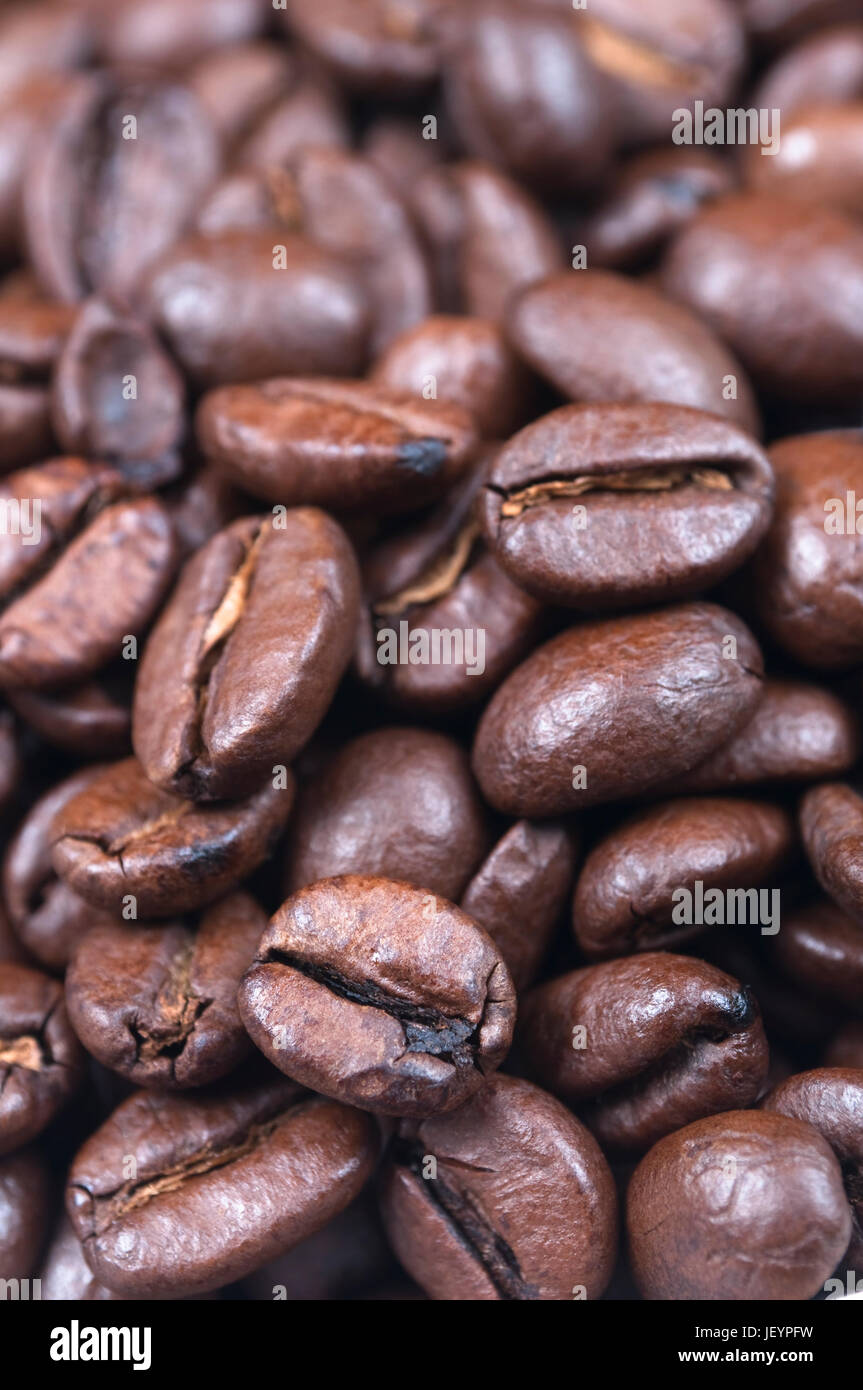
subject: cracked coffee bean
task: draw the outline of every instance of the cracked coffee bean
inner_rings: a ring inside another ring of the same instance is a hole
[[[290,772],[282,790],[269,784],[243,801],[197,804],[156,788],[133,757],[104,769],[56,815],[52,828],[52,862],[61,879],[90,903],[120,915],[134,905],[134,915],[142,920],[195,910],[218,899],[249,874],[268,856],[281,834],[293,803],[294,783]]]
[[[269,1060],[299,1082],[332,1097],[384,1115],[421,1116],[454,1109],[470,1097],[503,1060],[511,1042],[516,1002],[511,978],[494,943],[468,915],[446,900],[403,883],[355,875],[320,881],[294,894],[276,913],[261,941],[258,956],[239,989],[240,1014],[253,1040]]]
[[[378,1145],[375,1123],[366,1115],[279,1080],[191,1098],[136,1091],[86,1142],[71,1165],[66,1206],[92,1272],[109,1289],[133,1298],[177,1298],[208,1292],[240,1278],[299,1242],[341,1211],[359,1192],[374,1166]],[[137,1156],[136,1177],[128,1178],[125,1154]]]
[[[537,987],[521,1002],[519,1033],[532,1076],[576,1110],[606,1150],[622,1153],[642,1153],[659,1139],[704,1116],[753,1104],[767,1087],[768,1047],[756,999],[746,986],[706,962],[657,951],[581,969]]]
[[[359,576],[353,550],[339,525],[323,512],[308,508],[287,511],[277,518],[244,517],[215,536],[188,562],[147,643],[136,682],[133,711],[133,744],[144,771],[159,787],[197,801],[237,798],[274,779],[305,745],[326,712],[352,653],[359,605]]]
[[[252,1048],[240,1020],[236,1000],[239,981],[253,959],[267,923],[266,914],[247,893],[233,893],[202,912],[199,922],[95,926],[75,949],[66,978],[66,999],[71,1023],[88,1052],[107,1067],[140,1086],[179,1090],[208,1084],[232,1072]]]
[[[83,1079],[84,1053],[71,1027],[65,1006],[62,986],[42,973],[17,964],[0,964],[0,1156],[23,1146],[43,1131],[72,1097]]]
[[[382,1209],[390,1241],[405,1268],[435,1300],[478,1301],[568,1300],[579,1287],[588,1300],[600,1297],[612,1273],[617,1241],[617,1202],[611,1172],[596,1141],[558,1101],[524,1080],[498,1074],[475,1096],[453,1113],[400,1123],[381,1182]]]

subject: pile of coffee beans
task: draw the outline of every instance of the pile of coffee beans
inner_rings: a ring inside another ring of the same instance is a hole
[[[851,0],[0,0],[0,1280],[52,1300],[814,1300],[863,1290],[863,139],[863,9]]]

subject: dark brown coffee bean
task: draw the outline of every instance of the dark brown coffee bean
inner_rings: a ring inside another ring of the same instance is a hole
[[[0,472],[35,463],[54,451],[54,439],[50,417],[50,377],[55,362],[74,319],[73,308],[35,297],[18,297],[0,294]]]
[[[230,232],[210,237],[189,237],[175,245],[151,272],[144,294],[150,314],[187,374],[202,387],[237,381],[252,381],[282,373],[349,375],[363,369],[367,352],[369,321],[366,295],[348,266],[325,251],[277,227],[266,231]]]
[[[766,539],[754,561],[753,590],[758,616],[775,641],[804,664],[828,670],[847,668],[863,661],[863,551],[857,530],[856,491],[863,473],[863,436],[856,430],[817,433],[784,440],[773,446],[769,454],[776,478],[776,512]]]
[[[528,375],[507,344],[500,326],[491,321],[451,315],[434,315],[396,338],[378,361],[371,379],[384,390],[408,391],[424,399],[435,398],[471,412],[484,439],[505,438],[525,421],[530,389]]]
[[[288,895],[318,880],[350,873],[403,881],[457,902],[488,844],[486,816],[471,775],[468,758],[457,742],[439,733],[419,729],[382,728],[348,741],[325,769],[302,786],[288,841],[285,890]]]
[[[246,517],[219,533],[188,564],[145,649],[135,689],[133,739],[137,755],[150,779],[165,789],[200,801],[242,796],[278,773],[304,746],[325,713],[352,653],[359,603],[359,576],[353,552],[343,530],[326,514],[309,508],[287,511],[274,520]]]
[[[98,678],[77,686],[48,691],[10,690],[7,697],[16,714],[46,742],[69,753],[86,758],[118,758],[131,751],[131,672],[115,669],[101,674]]]
[[[468,412],[444,402],[419,400],[408,391],[393,391],[372,382],[298,378],[273,380],[246,386],[226,387],[205,397],[196,416],[199,442],[213,467],[230,481],[259,497],[285,505],[312,504],[343,511],[369,510],[394,512],[415,509],[438,498],[464,474],[477,444],[477,433]]]
[[[611,1173],[599,1147],[582,1125],[551,1097],[524,1080],[497,1074],[456,1113],[400,1123],[382,1182],[382,1210],[391,1241],[402,1264],[433,1299],[454,1301],[544,1301],[600,1298],[612,1273],[617,1243],[617,1202]]]
[[[793,1076],[780,1084],[762,1102],[763,1109],[785,1115],[810,1123],[829,1143],[840,1163],[852,1217],[852,1236],[844,1261],[856,1269],[863,1260],[863,1069],[815,1069]]]
[[[88,787],[100,773],[99,767],[78,772],[60,782],[39,799],[21,822],[4,858],[2,874],[3,897],[15,931],[29,953],[46,969],[60,974],[64,971],[79,940],[93,926],[114,921],[113,916],[94,908],[56,875],[51,862],[53,819],[73,797]]]
[[[828,405],[856,400],[863,385],[863,329],[846,307],[863,295],[863,228],[839,212],[774,196],[748,193],[720,199],[701,211],[673,243],[664,262],[662,281],[666,292],[685,303],[708,322],[744,364],[759,387],[785,398]]]
[[[510,1044],[515,1013],[514,989],[505,964],[489,937],[463,911],[435,894],[385,879],[347,876],[321,881],[293,895],[274,916],[260,944],[258,956],[239,989],[240,1014],[254,1042],[272,1062],[295,1079],[333,1097],[382,1114],[424,1116],[460,1106],[502,1062]]]
[[[137,1085],[179,1089],[206,1085],[230,1073],[252,1048],[239,1017],[236,1000],[239,981],[252,960],[267,923],[266,914],[247,893],[233,893],[207,909],[196,924],[94,926],[76,949],[66,977],[66,1000],[72,1025],[91,1056]]]
[[[789,120],[801,108],[833,102],[837,104],[855,100],[863,94],[863,24],[849,24],[816,32],[789,49],[772,63],[754,93],[754,106],[759,109],[780,109],[783,121]]]
[[[187,559],[232,522],[247,513],[249,508],[248,499],[215,473],[213,469],[205,465],[192,474],[166,497],[181,557]]]
[[[42,973],[17,964],[0,964],[0,1154],[6,1154],[21,1147],[42,1132],[74,1094],[83,1077],[83,1051],[71,1028],[64,1001],[62,986]]]
[[[313,8],[299,0],[286,0],[284,18],[290,32],[348,86],[389,95],[408,92],[428,84],[437,75],[439,58],[432,21],[436,12],[447,0],[374,0],[320,0]]]
[[[863,100],[853,103],[807,107],[783,124],[781,142],[773,158],[761,158],[756,146],[747,149],[744,167],[746,185],[757,192],[798,199],[822,207],[831,207],[855,217],[863,216]]]
[[[608,405],[562,407],[523,429],[499,452],[489,470],[479,509],[485,537],[499,562],[514,580],[543,601],[593,610],[646,604],[698,594],[737,568],[753,551],[769,526],[773,502],[773,477],[766,457],[747,434],[709,414],[674,405]]]
[[[32,157],[36,143],[47,128],[71,81],[67,73],[56,73],[46,70],[28,77],[16,73],[14,84],[0,81],[0,231],[0,253],[4,261],[14,259],[21,246],[21,190],[29,161]],[[5,65],[3,37],[0,32],[0,75]]]
[[[387,1242],[373,1193],[367,1190],[325,1226],[281,1256],[254,1271],[242,1286],[245,1297],[260,1301],[344,1301],[369,1298],[369,1290],[397,1276],[400,1272]]]
[[[163,917],[197,909],[219,898],[256,867],[270,854],[290,812],[294,788],[293,775],[287,771],[283,789],[269,784],[242,802],[196,805],[152,786],[136,759],[127,759],[104,770],[60,811],[53,824],[53,865],[65,882],[89,902],[130,918]]]
[[[184,385],[180,375],[145,324],[96,298],[84,304],[58,358],[52,389],[52,423],[63,450],[112,463],[120,472],[149,488],[174,480],[182,468],[179,450],[184,431]]]
[[[3,480],[0,495],[19,518],[17,532],[0,536],[0,594],[5,603],[0,622],[0,684],[12,688],[43,688],[77,683],[120,656],[126,638],[142,636],[172,577],[175,564],[175,545],[168,512],[156,498],[122,500],[127,485],[116,471],[71,457],[12,474]]]
[[[854,786],[836,782],[814,787],[804,795],[800,808],[800,826],[805,849],[814,872],[825,892],[848,913],[857,920],[863,921],[863,796]]]
[[[602,270],[584,270],[557,275],[528,288],[512,304],[508,324],[509,340],[532,367],[571,400],[589,402],[663,401],[724,416],[751,434],[760,433],[757,405],[743,369],[698,317],[645,284]]]
[[[239,144],[234,158],[241,169],[258,171],[272,187],[276,202],[281,203],[277,191],[291,184],[285,173],[308,150],[334,149],[349,151],[352,141],[345,101],[341,90],[313,65],[299,68],[290,90],[264,112]]]
[[[523,820],[510,827],[490,852],[471,879],[460,900],[462,909],[485,929],[500,950],[518,991],[532,983],[546,953],[572,882],[577,850],[577,837],[569,827],[548,822],[538,823]]]
[[[768,1048],[755,996],[735,979],[703,961],[657,952],[580,969],[538,987],[521,1002],[519,1029],[529,1074],[575,1109],[605,1148],[631,1153],[642,1152],[665,1135],[703,1116],[754,1103],[766,1087]]]
[[[779,890],[764,890],[788,868],[798,842],[791,814],[778,805],[736,798],[680,798],[642,810],[610,832],[589,852],[578,881],[572,908],[572,923],[578,945],[591,961],[640,951],[667,949],[700,934],[713,924],[722,927],[738,923],[773,934],[780,929]]]
[[[374,1122],[360,1112],[309,1094],[282,1080],[220,1091],[198,1098],[163,1095],[155,1108],[151,1091],[136,1092],[92,1135],[71,1164],[66,1206],[95,1277],[111,1289],[131,1297],[175,1298],[209,1291],[243,1277],[325,1224],[355,1197],[374,1167],[377,1144]],[[136,1177],[129,1178],[128,1155],[136,1160]]]
[[[147,267],[174,242],[190,219],[198,200],[215,175],[218,162],[217,140],[202,109],[188,88],[155,78],[134,77],[119,78],[103,73],[79,77],[39,143],[25,181],[24,204],[27,250],[42,286],[57,298],[72,303],[94,292],[122,296],[135,292]]]
[[[53,1195],[47,1169],[40,1155],[33,1149],[25,1149],[0,1160],[0,1280],[28,1280],[35,1272],[48,1226]]]
[[[130,0],[121,7],[107,6],[100,16],[99,47],[104,60],[113,66],[134,65],[172,70],[181,69],[209,50],[253,37],[263,26],[263,10],[257,0],[187,0],[180,8],[168,0]]]
[[[836,1007],[816,996],[798,981],[793,980],[777,967],[774,955],[777,941],[781,942],[796,914],[793,910],[788,913],[777,937],[769,938],[766,950],[760,950],[751,934],[732,932],[717,932],[705,938],[699,945],[701,956],[712,964],[746,983],[758,1001],[771,1043],[779,1043],[795,1055],[802,1047],[809,1056],[817,1053],[831,1036],[836,1026]]]
[[[782,924],[782,930],[770,944],[771,957],[795,984],[819,999],[857,1014],[863,1014],[863,930],[860,923],[824,898],[795,909]]]
[[[831,1041],[824,1054],[823,1063],[824,1067],[863,1068],[863,1021],[851,1021],[842,1025]]]
[[[485,797],[496,809],[515,816],[549,816],[642,793],[700,762],[750,717],[761,695],[762,659],[753,638],[737,617],[717,606],[699,603],[672,607],[651,614],[588,623],[565,632],[540,648],[502,684],[480,719],[473,751],[473,767]]]
[[[808,1123],[769,1112],[739,1110],[701,1120],[661,1140],[641,1162],[628,1187],[627,1220],[630,1254],[635,1279],[644,1297],[650,1300],[806,1300],[818,1293],[847,1248],[852,1223],[839,1164],[825,1140]]]

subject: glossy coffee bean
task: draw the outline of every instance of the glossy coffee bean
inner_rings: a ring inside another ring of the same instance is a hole
[[[24,208],[27,251],[43,288],[62,301],[75,302],[94,292],[122,296],[136,293],[146,268],[174,242],[191,218],[197,201],[212,179],[218,166],[217,141],[203,110],[188,89],[171,81],[141,76],[116,77],[103,72],[79,76],[38,144],[25,181]]]
[[[394,6],[387,0],[323,0],[313,8],[297,0],[287,0],[284,17],[289,31],[350,87],[384,93],[406,92],[428,84],[437,74],[439,59],[433,24],[434,14],[445,0],[413,0]]]
[[[152,270],[143,294],[151,317],[187,374],[195,383],[207,387],[223,383],[253,381],[282,373],[350,375],[363,368],[367,352],[369,321],[366,295],[345,263],[302,238],[272,227],[269,231],[233,231],[209,237],[191,235],[172,248]]]
[[[396,1276],[399,1271],[385,1238],[374,1192],[367,1188],[353,1203],[319,1230],[283,1255],[254,1271],[243,1284],[245,1298],[261,1301],[345,1301],[365,1298],[369,1290]]]
[[[721,199],[704,209],[672,244],[664,262],[662,281],[665,292],[685,303],[706,320],[744,364],[759,387],[783,398],[828,405],[854,401],[863,383],[863,331],[845,306],[863,294],[863,231],[855,221],[831,209],[763,194],[746,193]],[[806,275],[797,273],[805,263]]]
[[[40,688],[77,683],[121,655],[126,638],[142,636],[172,577],[175,563],[175,545],[168,512],[156,498],[124,498],[128,486],[115,470],[68,457],[7,476],[0,491],[7,505],[16,505],[22,520],[17,533],[0,536],[0,596],[6,601],[0,620],[0,684],[10,688]]]
[[[697,1121],[660,1141],[641,1162],[630,1183],[627,1198],[627,1224],[633,1272],[641,1292],[647,1300],[805,1300],[815,1296],[846,1250],[851,1231],[851,1218],[838,1161],[821,1135],[806,1122],[765,1111],[735,1111]]]
[[[840,1163],[852,1217],[852,1236],[844,1261],[853,1268],[858,1268],[863,1258],[863,1069],[821,1068],[794,1075],[775,1088],[762,1102],[764,1109],[808,1122],[828,1141]]]
[[[485,797],[498,810],[516,816],[549,816],[643,793],[670,777],[697,765],[750,717],[760,697],[762,664],[757,646],[745,626],[726,609],[699,603],[667,608],[651,614],[588,623],[569,630],[539,648],[499,688],[480,719],[473,751],[473,767]]]
[[[802,108],[832,102],[839,104],[859,98],[863,92],[863,24],[849,24],[828,27],[805,38],[780,55],[772,62],[754,94],[754,104],[759,108],[780,108],[785,121]]]
[[[785,920],[777,937],[770,942],[770,956],[788,977],[807,992],[830,1005],[863,1015],[863,930],[860,923],[827,899],[819,899],[795,909]]]
[[[200,1098],[161,1096],[156,1107],[150,1091],[135,1092],[87,1141],[71,1165],[66,1206],[94,1276],[108,1288],[131,1297],[173,1298],[211,1291],[243,1276],[322,1226],[356,1196],[375,1164],[377,1141],[373,1122],[360,1112],[311,1095],[284,1081],[268,1081],[234,1091],[223,1088]],[[137,1177],[128,1179],[125,1157],[131,1151],[137,1159]]]
[[[28,76],[20,70],[14,74],[15,80],[7,83],[0,80],[0,251],[4,261],[16,259],[22,243],[21,214],[21,192],[28,165],[35,151],[36,143],[47,130],[73,80],[66,71],[54,72],[47,67]],[[3,38],[0,33],[0,74],[6,67]]]
[[[0,468],[4,472],[37,462],[54,452],[54,438],[50,416],[50,380],[54,365],[73,322],[74,310],[69,306],[35,297],[20,299],[0,294]]]
[[[47,743],[73,755],[88,758],[119,758],[131,750],[131,684],[128,671],[115,667],[82,684],[55,690],[11,690],[6,694],[11,707],[19,717]]]
[[[249,507],[248,499],[221,478],[210,468],[204,465],[191,474],[175,489],[166,496],[182,560],[188,559],[214,536],[240,517],[248,513]]]
[[[776,510],[770,530],[754,562],[754,596],[758,616],[774,640],[800,662],[824,670],[848,668],[863,661],[863,553],[859,541],[854,499],[863,467],[863,437],[855,430],[822,432],[783,440],[773,446],[769,454],[776,480]]]
[[[534,981],[549,946],[572,882],[577,852],[577,835],[571,828],[554,822],[534,822],[523,820],[515,823],[492,848],[469,882],[460,900],[461,908],[485,930],[496,944],[519,991]]]
[[[112,922],[113,916],[87,902],[56,875],[51,862],[53,821],[55,816],[99,775],[100,768],[82,770],[63,780],[42,795],[21,822],[4,858],[2,873],[3,898],[16,934],[27,950],[44,968],[56,973],[63,973],[79,940],[92,927]]]
[[[187,565],[146,646],[136,684],[133,714],[133,742],[140,762],[150,779],[162,788],[198,801],[239,797],[273,779],[302,748],[325,713],[352,653],[359,603],[359,577],[353,551],[341,528],[325,512],[296,508],[274,519],[244,518],[211,539]]]
[[[753,435],[760,432],[757,404],[744,371],[710,329],[694,314],[647,285],[603,270],[569,271],[531,286],[512,302],[508,325],[509,339],[526,362],[570,400],[586,402],[660,401],[695,408],[725,417]]]
[[[320,879],[355,874],[404,881],[457,902],[482,857],[488,842],[486,815],[472,778],[467,755],[454,740],[433,731],[396,727],[378,729],[345,743],[323,772],[301,788],[289,835],[284,886],[287,895]]]
[[[236,998],[239,981],[254,956],[267,922],[266,914],[248,894],[234,892],[207,909],[196,924],[171,923],[155,926],[133,924],[95,926],[77,946],[66,977],[66,1000],[72,1025],[90,1054],[107,1067],[139,1085],[179,1090],[204,1085],[228,1075],[245,1057],[251,1046],[238,1015]]]
[[[401,1263],[433,1299],[453,1301],[544,1301],[600,1298],[611,1275],[617,1245],[617,1202],[611,1173],[598,1145],[580,1123],[550,1096],[524,1080],[497,1074],[482,1090],[454,1113],[400,1123],[381,1182],[382,1209],[388,1233]]]
[[[272,1062],[295,1079],[327,1095],[382,1114],[422,1116],[453,1109],[469,1098],[504,1059],[511,1040],[515,1011],[514,985],[492,939],[460,909],[431,893],[386,879],[345,876],[320,882],[293,894],[275,915],[261,941],[257,959],[240,986],[240,1014],[254,1042]]]
[[[522,1003],[518,1030],[530,1075],[575,1109],[605,1148],[624,1153],[641,1153],[662,1137],[703,1116],[754,1103],[766,1088],[768,1046],[755,997],[742,983],[704,961],[658,952],[580,969],[535,988]]]
[[[172,916],[178,912],[193,911],[219,898],[266,859],[280,835],[291,808],[294,786],[290,772],[282,789],[269,783],[244,801],[198,805],[161,790],[149,782],[137,761],[131,757],[104,770],[60,811],[53,823],[53,865],[67,884],[93,905],[128,915],[133,905],[135,918]]]
[[[590,609],[627,607],[692,596],[721,580],[752,553],[769,526],[773,503],[773,478],[766,457],[748,435],[706,413],[669,405],[608,404],[564,407],[527,426],[499,452],[489,469],[479,508],[485,538],[502,567],[519,584],[546,602]]]
[[[773,883],[791,863],[797,840],[793,818],[784,807],[760,801],[718,798],[684,798],[658,803],[622,822],[594,847],[588,855],[577,884],[572,911],[573,927],[578,945],[589,959],[598,960],[639,951],[667,949],[702,933],[714,921],[725,927],[733,918],[755,930],[780,926],[775,898],[769,912],[770,922],[763,921],[762,899],[772,897],[756,890]],[[686,912],[683,891],[693,897],[703,892],[705,905],[702,913]],[[717,891],[725,897],[719,913],[710,914]]]
[[[858,218],[863,212],[863,158],[860,151],[863,140],[863,99],[853,103],[806,107],[785,123],[779,148],[774,158],[762,158],[752,146],[747,152],[745,177],[748,186],[759,192],[797,199],[824,207],[832,207]]]
[[[863,796],[854,786],[837,782],[813,787],[803,797],[800,808],[800,827],[805,849],[814,873],[825,892],[850,915],[863,922]]]
[[[83,1052],[70,1026],[61,985],[40,972],[15,964],[0,964],[0,1155],[20,1148],[42,1132],[68,1102],[83,1078]]]
[[[49,1175],[43,1159],[36,1150],[29,1148],[0,1159],[0,1278],[7,1280],[29,1279],[35,1272],[48,1226],[53,1195]]]
[[[414,510],[438,498],[463,475],[477,444],[477,433],[468,411],[445,402],[417,400],[410,392],[390,390],[373,383],[300,378],[296,380],[280,379],[244,386],[225,387],[205,397],[197,416],[197,434],[210,463],[222,477],[257,496],[283,505],[312,504],[343,511],[369,510],[391,512]]]
[[[174,6],[170,0],[133,0],[119,9],[109,5],[100,19],[99,45],[101,54],[113,66],[131,64],[170,70],[182,68],[206,52],[254,36],[262,26],[261,7],[253,0],[192,0],[181,7]]]

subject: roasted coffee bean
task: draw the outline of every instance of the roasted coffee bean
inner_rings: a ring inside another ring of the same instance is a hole
[[[106,1066],[140,1086],[180,1089],[205,1085],[230,1073],[252,1048],[238,1015],[236,999],[240,979],[253,958],[267,923],[266,914],[247,893],[233,893],[207,909],[196,924],[112,925],[93,927],[76,949],[66,977],[66,1000],[72,1025],[88,1052]]]
[[[52,389],[52,424],[64,451],[110,462],[125,475],[152,488],[173,480],[181,470],[180,446],[184,432],[184,386],[182,378],[145,324],[114,309],[103,300],[92,299],[83,306],[58,358]]]
[[[647,285],[601,270],[584,270],[575,275],[571,271],[531,286],[512,302],[507,326],[511,342],[524,359],[565,396],[577,402],[658,401],[696,408],[723,416],[751,434],[760,432],[757,405],[743,369],[701,319]]]
[[[858,1268],[863,1260],[863,1069],[822,1068],[795,1075],[780,1084],[761,1102],[764,1109],[810,1123],[829,1143],[840,1163],[852,1217],[852,1235],[844,1260],[850,1267]]]
[[[170,0],[131,0],[121,7],[108,6],[100,16],[99,37],[100,51],[106,61],[115,66],[136,65],[170,70],[183,68],[209,50],[253,37],[263,26],[263,10],[257,0],[186,0],[180,8]]]
[[[74,311],[71,307],[34,297],[20,298],[0,294],[0,472],[34,463],[53,452],[54,440],[50,417],[50,376],[64,340],[72,326]]]
[[[148,265],[172,244],[190,220],[198,199],[213,179],[218,167],[218,143],[203,110],[187,88],[167,80],[134,76],[124,78],[94,73],[77,78],[37,144],[24,184],[24,215],[27,250],[43,288],[61,301],[74,302],[94,292],[120,297],[136,293]]]
[[[200,386],[256,380],[281,373],[351,375],[365,366],[370,323],[366,296],[349,266],[305,239],[275,228],[186,238],[171,249],[151,271],[143,296],[154,321],[189,377]]]
[[[698,764],[750,718],[761,695],[762,660],[752,636],[738,618],[718,606],[700,603],[667,608],[651,614],[588,623],[567,631],[539,648],[506,680],[489,703],[479,723],[473,751],[474,770],[486,799],[498,810],[516,816],[549,816],[643,793]]]
[[[52,1201],[51,1185],[47,1169],[40,1155],[32,1147],[0,1159],[0,1280],[28,1280],[35,1272],[48,1226]]]
[[[201,57],[186,74],[186,81],[203,107],[225,146],[235,154],[237,144],[277,102],[291,90],[296,76],[296,64],[293,55],[283,46],[271,40],[252,40],[225,45]]]
[[[750,147],[746,153],[745,176],[747,186],[758,192],[793,198],[821,206],[832,207],[856,217],[863,216],[863,101],[841,105],[828,105],[805,108],[783,126],[781,142],[774,157],[763,159],[756,147]]]
[[[89,758],[119,758],[131,750],[130,672],[115,668],[102,673],[95,679],[76,686],[51,691],[10,690],[6,695],[15,713],[47,743],[74,755]]]
[[[601,1296],[611,1276],[617,1245],[617,1201],[611,1173],[598,1145],[580,1123],[554,1099],[524,1080],[498,1074],[453,1114],[400,1122],[381,1184],[382,1209],[390,1239],[401,1262],[432,1298],[440,1300],[511,1301],[593,1299]],[[435,1163],[433,1175],[427,1173],[430,1157]]]
[[[3,480],[0,496],[19,518],[19,525],[0,538],[0,598],[5,602],[0,622],[0,684],[9,688],[42,688],[77,683],[120,656],[127,637],[141,637],[172,579],[175,563],[175,544],[168,513],[156,498],[122,499],[129,489],[115,470],[71,457],[14,473]]]
[[[863,328],[846,307],[863,296],[863,229],[855,221],[834,210],[766,194],[746,193],[720,199],[701,211],[672,244],[664,262],[662,281],[665,291],[685,303],[708,322],[742,362],[760,388],[782,397],[816,404],[835,405],[856,400],[863,385]]]
[[[17,964],[0,964],[0,1155],[20,1148],[42,1132],[70,1099],[82,1081],[84,1053],[71,1028],[64,1001],[62,986],[42,973]]]
[[[453,0],[364,0],[320,0],[313,8],[299,0],[286,0],[284,19],[290,31],[322,62],[349,86],[389,95],[404,93],[428,84],[438,73],[439,58],[433,22],[436,10]]]
[[[360,1112],[310,1094],[284,1081],[268,1081],[234,1091],[224,1089],[200,1098],[161,1095],[156,1104],[150,1091],[135,1092],[87,1141],[71,1165],[66,1205],[94,1276],[109,1288],[133,1298],[173,1298],[211,1291],[243,1276],[324,1225],[356,1196],[375,1164],[377,1144],[374,1122]],[[133,1152],[137,1161],[136,1177],[129,1178],[125,1156]]]
[[[325,512],[296,508],[274,519],[248,518],[234,523],[207,543],[188,564],[146,646],[136,684],[133,717],[133,743],[144,770],[157,786],[198,801],[242,796],[278,774],[304,746],[325,713],[352,653],[359,605],[359,576],[353,552],[341,528]]]
[[[675,783],[674,792],[701,793],[820,780],[841,775],[853,768],[861,753],[859,721],[850,707],[830,691],[801,681],[769,679],[764,682],[764,694],[749,722],[725,745]]]
[[[748,924],[752,930],[780,930],[779,891],[763,891],[789,867],[797,841],[792,815],[781,806],[758,801],[718,798],[683,798],[657,804],[635,814],[614,829],[590,851],[578,880],[572,910],[573,927],[578,945],[590,960],[599,960],[643,950],[665,950],[702,933],[712,925]]]
[[[306,504],[326,506],[338,511],[411,511],[437,499],[465,473],[477,444],[477,433],[470,415],[460,407],[441,402],[419,400],[408,391],[395,391],[371,382],[302,378],[273,380],[245,386],[226,387],[205,396],[197,415],[197,433],[204,451],[217,473],[255,496],[284,505]]]
[[[863,1068],[863,1022],[852,1021],[843,1025],[834,1036],[824,1053],[823,1066],[828,1067],[853,1068],[858,1069]]]
[[[460,900],[461,908],[485,929],[499,949],[518,991],[532,983],[547,951],[572,882],[577,850],[577,835],[570,827],[550,822],[539,823],[522,820],[513,825],[493,847],[468,884]]]
[[[267,858],[282,831],[291,808],[294,788],[292,773],[286,771],[282,788],[269,784],[243,801],[197,805],[153,786],[136,760],[131,758],[106,768],[59,812],[53,823],[53,866],[66,883],[89,902],[131,919],[169,916],[199,908],[219,898]]]
[[[3,898],[16,933],[28,952],[46,969],[60,974],[64,971],[79,940],[92,927],[113,922],[113,916],[92,906],[57,876],[51,863],[53,819],[70,801],[90,785],[101,770],[96,768],[77,772],[49,789],[33,806],[21,823],[5,855],[2,871]]]
[[[186,560],[220,531],[249,511],[248,499],[215,473],[213,469],[203,465],[166,496],[181,557]]]
[[[770,944],[771,956],[794,982],[808,992],[829,1003],[863,1015],[863,926],[825,898],[797,908],[787,916],[778,935]]]
[[[434,315],[396,338],[375,365],[371,379],[385,391],[407,391],[424,398],[432,388],[436,399],[465,409],[474,416],[480,435],[489,440],[507,437],[525,421],[530,389],[528,375],[510,348],[499,325],[489,320],[451,315]]]
[[[825,892],[852,917],[863,923],[863,796],[856,788],[844,783],[829,783],[810,789],[803,797],[800,808],[800,826],[804,845],[814,873]]]
[[[604,1147],[622,1153],[641,1153],[662,1137],[703,1116],[754,1103],[765,1090],[769,1051],[755,997],[743,984],[704,961],[658,952],[580,969],[535,988],[520,1005],[520,1038],[530,1075],[576,1110]]]
[[[633,1273],[643,1296],[650,1300],[802,1300],[814,1297],[846,1251],[851,1232],[851,1218],[839,1164],[826,1141],[806,1122],[769,1112],[736,1110],[697,1121],[661,1140],[638,1165],[627,1193],[627,1225]]]
[[[239,989],[240,1014],[254,1042],[280,1070],[323,1093],[384,1115],[424,1116],[460,1106],[502,1062],[511,1041],[516,1001],[510,975],[491,939],[459,908],[430,892],[384,879],[348,875],[319,882],[294,894],[275,915],[261,941],[258,956]]]
[[[780,56],[771,64],[754,94],[754,105],[759,109],[780,109],[785,121],[802,108],[833,102],[839,104],[859,98],[863,93],[863,24],[849,24],[828,28],[805,39]]]
[[[48,1301],[122,1301],[122,1296],[114,1293],[96,1280],[85,1258],[81,1244],[68,1217],[64,1214],[52,1239],[40,1271],[42,1299]]]
[[[436,732],[407,728],[381,728],[346,743],[322,773],[302,787],[290,830],[284,888],[287,895],[320,879],[351,873],[402,881],[457,901],[488,846],[486,815],[471,775],[467,756],[455,741]]]
[[[769,526],[773,503],[773,477],[766,457],[748,435],[710,415],[679,406],[608,404],[564,407],[527,426],[500,451],[489,469],[479,508],[485,538],[505,571],[519,584],[546,602],[590,609],[628,607],[693,596],[727,575],[752,553]]]
[[[604,195],[598,207],[581,226],[580,237],[587,250],[588,265],[615,270],[639,266],[663,248],[671,236],[685,227],[702,205],[732,190],[735,185],[733,169],[705,148],[676,146],[671,149],[658,148],[634,156],[626,162]]]
[[[753,564],[753,589],[758,616],[773,639],[799,661],[820,669],[843,669],[863,661],[863,548],[856,530],[855,491],[863,474],[863,434],[852,430],[811,434],[780,441],[768,451],[776,480],[776,511],[770,530]]]

